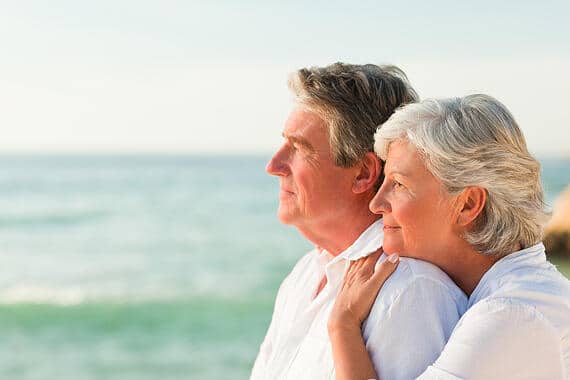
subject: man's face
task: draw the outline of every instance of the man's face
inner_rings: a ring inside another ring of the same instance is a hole
[[[354,169],[338,167],[334,164],[329,142],[328,128],[325,122],[315,113],[296,108],[290,114],[286,122],[283,133],[284,143],[274,155],[267,165],[266,170],[269,174],[278,176],[280,180],[280,201],[278,215],[281,221],[286,224],[292,224],[299,228],[325,228],[330,223],[334,222],[338,223],[338,217],[344,208],[348,206],[348,201],[352,195],[352,186],[354,179]]]

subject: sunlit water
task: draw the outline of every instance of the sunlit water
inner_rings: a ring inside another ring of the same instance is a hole
[[[310,246],[293,228],[282,226],[276,218],[278,182],[264,173],[265,157],[194,157],[158,156],[93,157],[85,156],[35,157],[4,157],[0,162],[0,379],[24,379],[246,379],[268,324],[276,291],[280,282],[295,262]],[[543,177],[549,203],[570,181],[570,160],[543,160]]]

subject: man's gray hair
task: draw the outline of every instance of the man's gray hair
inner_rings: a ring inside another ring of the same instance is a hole
[[[426,100],[420,103],[409,105],[397,111],[375,134],[375,150],[382,159],[386,159],[390,143],[396,140],[407,141],[416,148],[431,173],[442,182],[445,188],[452,194],[457,194],[470,185],[486,188],[487,198],[483,210],[476,220],[472,230],[466,232],[463,238],[479,252],[486,255],[503,256],[510,253],[517,243],[526,248],[539,242],[542,238],[543,228],[548,218],[545,208],[543,190],[540,178],[540,164],[528,151],[524,137],[512,115],[501,102],[487,95],[477,94],[464,97],[440,100]]]
[[[296,97],[297,103],[308,110],[316,113],[328,124],[330,143],[335,165],[345,167],[352,166],[362,159],[367,152],[372,152],[374,145],[374,134],[378,125],[384,123],[397,108],[404,104],[418,101],[418,95],[410,85],[404,72],[395,66],[357,65],[337,63],[324,67],[302,68],[289,77],[289,87]]]

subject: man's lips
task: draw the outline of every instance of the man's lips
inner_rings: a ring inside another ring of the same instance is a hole
[[[280,196],[291,196],[295,195],[295,193],[284,189],[280,189]]]
[[[385,231],[393,231],[398,230],[401,228],[398,226],[384,224],[383,229]]]
[[[281,184],[280,189],[281,192],[283,193],[287,193],[294,194],[294,192],[287,186],[283,186],[283,184]]]

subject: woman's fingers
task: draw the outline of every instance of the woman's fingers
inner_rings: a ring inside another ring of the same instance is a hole
[[[375,252],[367,256],[363,261],[363,265],[365,269],[362,271],[370,275],[372,275],[374,271],[374,268],[379,258],[382,253],[382,247]]]
[[[374,269],[379,258],[383,252],[382,248],[379,248],[378,250],[371,254],[363,258],[350,262],[349,266],[347,270],[344,278],[343,285],[349,285],[354,283],[355,281],[364,282],[372,278],[373,274],[375,273],[375,269]]]
[[[386,280],[395,270],[399,263],[399,257],[397,253],[393,253],[384,260],[379,264],[371,278],[371,280],[376,286],[381,287]]]
[[[359,271],[361,263],[358,259],[357,261],[353,261],[350,263],[345,275],[343,281],[342,285],[344,286],[352,284],[355,280],[358,275],[359,275],[360,271]]]
[[[344,328],[349,325],[353,325],[360,326],[365,318],[368,316],[378,292],[385,281],[393,272],[398,264],[398,255],[391,255],[386,259],[381,262],[375,270],[376,265],[380,256],[384,252],[380,249],[365,258],[351,262],[348,268],[342,283],[329,318],[329,330],[337,328]]]
[[[380,249],[364,258],[359,259],[354,261],[350,264],[349,269],[351,275],[357,275],[361,279],[367,279],[371,277],[374,272],[374,268],[378,259],[382,253],[382,247]]]

